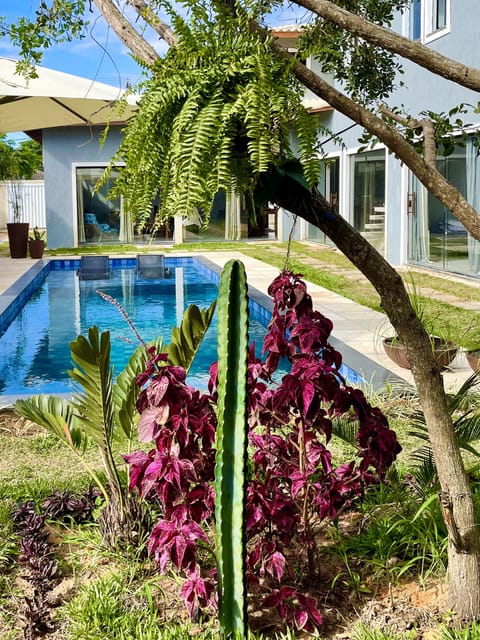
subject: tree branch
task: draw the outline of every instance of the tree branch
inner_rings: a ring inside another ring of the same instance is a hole
[[[435,166],[427,162],[408,142],[395,128],[389,125],[383,120],[330,85],[300,62],[294,61],[292,65],[292,70],[296,77],[309,89],[318,96],[325,100],[333,107],[374,135],[399,157],[412,171],[427,189],[441,201],[455,216],[475,239],[480,240],[480,216],[455,187],[442,176]],[[284,49],[277,42],[273,42],[272,47],[286,58],[291,58],[291,54]]]
[[[328,0],[293,0],[294,3],[306,9],[348,31],[361,37],[367,41],[409,60],[430,71],[469,89],[480,91],[480,71],[443,55],[428,47],[366,20],[336,5]]]
[[[118,37],[132,52],[138,59],[144,62],[147,66],[151,66],[159,57],[154,48],[139,34],[111,0],[93,0],[99,11],[104,17],[106,21],[112,28]]]
[[[378,107],[381,114],[408,128],[413,129],[421,128],[423,132],[424,160],[429,167],[436,170],[437,147],[435,126],[432,120],[428,118],[424,118],[420,120],[410,117],[404,117],[391,111],[386,105],[383,104]]]
[[[173,32],[168,25],[161,20],[152,10],[148,3],[143,0],[126,0],[133,7],[140,17],[144,19],[169,46],[176,46],[177,40]]]

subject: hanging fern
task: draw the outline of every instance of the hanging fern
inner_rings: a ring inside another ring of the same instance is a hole
[[[294,156],[290,143],[292,131],[297,133],[299,155],[305,170],[306,180],[312,185],[317,181],[319,164],[315,147],[316,135],[315,122],[301,104],[302,88],[289,74],[284,60],[276,59],[268,43],[258,33],[249,31],[248,20],[258,12],[257,1],[236,2],[236,16],[226,9],[224,3],[206,3],[189,1],[182,3],[190,9],[188,19],[175,14],[170,6],[166,4],[177,39],[177,45],[153,66],[151,78],[144,82],[137,115],[128,125],[117,155],[112,162],[112,166],[120,159],[126,163],[115,188],[115,194],[122,194],[133,217],[140,224],[150,213],[152,200],[161,193],[161,218],[177,215],[187,218],[196,210],[202,210],[207,223],[214,195],[220,190],[239,192],[252,189],[258,177],[273,165]]]

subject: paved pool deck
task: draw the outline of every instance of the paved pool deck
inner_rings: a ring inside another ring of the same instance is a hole
[[[411,372],[394,365],[384,353],[379,336],[386,325],[385,316],[314,284],[308,282],[308,291],[312,297],[315,308],[332,320],[334,327],[332,337],[334,346],[341,351],[347,363],[375,387],[380,386],[386,379],[395,385],[402,382],[413,383]],[[245,266],[249,285],[263,294],[267,293],[268,286],[277,274],[279,270],[253,258],[248,257],[238,252],[211,252],[205,251],[199,252],[168,252],[168,257],[200,255],[221,269],[228,260],[235,258],[242,260]],[[16,295],[14,284],[32,267],[38,269],[42,261],[27,259],[14,259],[0,256],[0,297],[7,293],[7,299],[3,298],[4,303]],[[446,389],[458,388],[472,372],[463,353],[459,353],[451,365],[443,374]],[[56,258],[69,257],[73,256],[56,256]]]

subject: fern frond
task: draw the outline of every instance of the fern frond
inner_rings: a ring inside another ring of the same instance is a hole
[[[296,129],[300,157],[308,183],[313,185],[318,175],[315,125],[301,105],[300,86],[288,75],[288,65],[272,53],[269,43],[248,27],[248,20],[260,11],[261,2],[250,0],[247,4],[237,3],[235,17],[220,3],[188,2],[188,17],[177,15],[170,3],[166,9],[170,14],[178,44],[154,65],[151,78],[145,80],[137,114],[128,124],[118,152],[110,168],[121,160],[125,162],[115,189],[115,195],[123,195],[133,219],[140,221],[150,213],[152,200],[161,192],[160,218],[175,215],[188,216],[193,209],[201,209],[207,221],[215,193],[221,190],[251,191],[259,175],[268,171],[272,164],[292,157],[291,138]],[[238,163],[239,148],[244,153],[243,162]]]

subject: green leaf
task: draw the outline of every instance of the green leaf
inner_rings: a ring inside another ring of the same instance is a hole
[[[101,334],[95,325],[88,330],[88,339],[81,335],[74,341],[70,343],[72,359],[77,366],[69,374],[77,384],[78,392],[73,396],[72,404],[86,433],[93,438],[100,450],[110,486],[112,491],[116,493],[120,503],[120,508],[123,509],[123,501],[124,491],[113,455],[112,447],[115,428],[113,390],[113,371],[110,365],[110,334],[107,330]]]
[[[72,450],[74,449],[83,454],[88,443],[88,439],[85,434],[75,416],[72,405],[68,400],[54,396],[48,396],[43,394],[24,399],[20,399],[15,402],[14,407],[15,411],[21,416],[41,426],[56,437]]]
[[[431,495],[422,504],[415,514],[412,520],[412,522],[414,522],[422,515],[424,511],[428,509],[432,503],[438,500],[438,495],[435,493]]]
[[[199,348],[212,321],[216,306],[216,301],[213,301],[209,308],[201,309],[195,305],[188,306],[184,313],[180,327],[174,327],[172,331],[170,344],[166,349],[168,356],[168,363],[172,365],[181,366],[188,372],[194,360]]]
[[[118,375],[113,388],[113,397],[115,409],[114,422],[121,430],[128,440],[131,440],[133,433],[133,427],[135,422],[136,404],[140,390],[136,382],[138,375],[144,371],[148,357],[148,353],[145,347],[141,344],[134,352],[131,356],[124,370]],[[156,347],[157,352],[161,352],[163,340],[159,339],[150,344]]]

